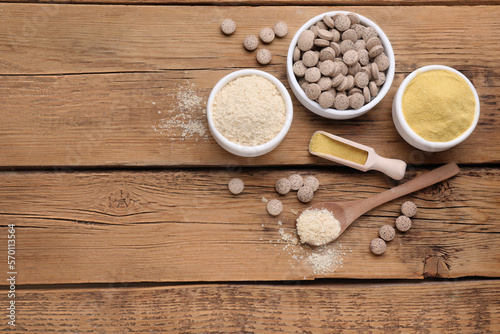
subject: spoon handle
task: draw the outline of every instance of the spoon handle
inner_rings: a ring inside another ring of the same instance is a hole
[[[361,201],[363,201],[362,208],[360,211],[364,211],[360,215],[382,204],[390,201],[413,192],[417,191],[434,184],[447,179],[459,173],[460,169],[454,162],[453,163],[449,163],[424,174],[420,175],[405,183]]]

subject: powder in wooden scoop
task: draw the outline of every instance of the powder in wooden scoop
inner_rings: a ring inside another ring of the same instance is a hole
[[[454,72],[443,70],[432,70],[418,74],[407,86],[403,94],[402,103],[402,109],[404,117],[410,127],[417,135],[430,142],[448,142],[462,135],[473,123],[475,114],[476,102],[473,92],[465,80]]]
[[[368,152],[339,141],[333,139],[318,132],[313,135],[310,144],[310,148],[312,152],[326,154],[343,159],[362,165],[366,163],[368,156]]]

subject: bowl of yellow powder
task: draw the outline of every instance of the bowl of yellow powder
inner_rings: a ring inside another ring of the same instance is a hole
[[[263,71],[250,69],[246,69],[233,72],[222,78],[214,87],[207,102],[207,117],[209,128],[216,142],[227,151],[236,155],[246,157],[255,157],[268,153],[277,147],[285,137],[291,125],[293,116],[293,107],[291,97],[284,85],[275,77]]]
[[[393,101],[392,113],[395,126],[400,135],[412,146],[427,152],[437,152],[446,150],[464,141],[473,131],[478,123],[480,112],[480,107],[478,95],[474,87],[467,77],[455,69],[440,65],[431,65],[417,69],[405,78],[398,90]]]

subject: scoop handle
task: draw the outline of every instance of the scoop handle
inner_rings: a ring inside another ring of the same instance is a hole
[[[377,155],[373,165],[369,168],[379,171],[396,180],[401,180],[405,175],[407,165],[404,161],[396,159],[391,159],[387,158]]]

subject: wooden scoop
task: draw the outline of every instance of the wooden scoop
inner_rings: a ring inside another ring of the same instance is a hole
[[[378,155],[373,148],[366,146],[332,134],[322,131],[317,131],[313,134],[312,138],[320,134],[333,140],[333,142],[337,142],[346,147],[350,147],[356,151],[366,153],[366,161],[362,164],[342,158],[338,156],[327,154],[323,152],[315,151],[312,145],[313,140],[311,139],[309,150],[311,154],[360,170],[364,172],[371,170],[377,170],[396,180],[400,180],[404,177],[406,169],[406,164],[404,161],[395,159],[389,159]]]
[[[449,178],[459,173],[459,167],[454,163],[449,163],[445,165],[424,174],[420,175],[405,183],[368,198],[360,200],[339,202],[326,202],[312,206],[307,210],[316,209],[326,209],[333,213],[334,217],[339,221],[341,226],[340,235],[359,217],[374,208],[380,205],[400,197],[419,190]]]

